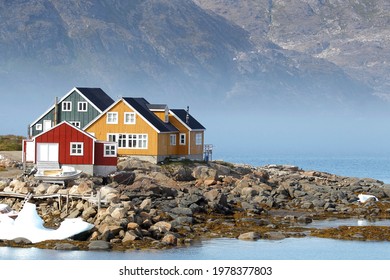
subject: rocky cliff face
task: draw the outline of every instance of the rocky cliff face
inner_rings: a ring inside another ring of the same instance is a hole
[[[104,0],[89,2],[77,0],[66,0],[4,1],[0,2],[0,57],[2,85],[0,89],[4,94],[5,101],[12,98],[11,94],[20,94],[30,99],[31,93],[38,93],[42,96],[62,95],[74,86],[99,86],[113,96],[145,96],[153,100],[182,104],[243,105],[247,106],[264,104],[268,107],[278,104],[296,105],[317,108],[325,104],[347,108],[373,101],[372,93],[380,94],[378,85],[385,80],[386,60],[374,57],[375,52],[385,54],[384,40],[378,32],[386,21],[386,3],[382,1],[371,2],[364,6],[365,1],[342,2],[314,1],[296,1],[292,4],[282,1],[247,1],[240,3],[234,1],[146,0],[140,1]],[[373,71],[362,71],[366,67]],[[362,75],[371,72],[376,75]]]
[[[277,0],[243,1],[239,2],[226,0],[213,1],[205,0],[195,0],[195,2],[205,9],[209,9],[242,27],[250,33],[252,41],[261,48],[267,40],[282,48],[287,56],[292,59],[299,59],[297,53],[308,57],[322,59],[335,64],[353,78],[363,82],[374,90],[374,94],[386,98],[389,90],[388,65],[390,57],[387,51],[390,43],[388,24],[390,20],[390,5],[387,1],[379,0],[369,1],[363,0],[349,1],[303,0],[295,1]],[[301,66],[310,68],[310,66],[302,62]]]

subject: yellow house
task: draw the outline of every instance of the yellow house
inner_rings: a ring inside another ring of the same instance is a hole
[[[105,140],[113,141],[118,143],[118,156],[131,156],[154,162],[159,162],[168,157],[173,158],[179,158],[181,157],[198,160],[203,160],[204,134],[205,128],[193,117],[189,114],[188,110],[180,109],[174,109],[170,110],[166,104],[151,104],[143,98],[132,98],[129,97],[121,99],[114,103],[84,128],[85,131],[93,135],[99,140]]]

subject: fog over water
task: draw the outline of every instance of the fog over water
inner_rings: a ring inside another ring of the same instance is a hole
[[[277,154],[351,155],[390,155],[390,130],[388,124],[390,117],[390,103],[373,97],[356,104],[331,102],[321,103],[321,98],[305,101],[298,97],[288,100],[278,97],[265,99],[255,95],[251,96],[245,95],[233,98],[223,98],[219,96],[209,96],[202,94],[187,99],[183,93],[183,98],[176,98],[181,93],[163,94],[157,91],[136,90],[103,82],[93,81],[87,85],[76,79],[71,79],[55,85],[40,83],[19,85],[15,83],[6,89],[4,85],[0,87],[1,106],[0,115],[2,121],[0,125],[0,134],[8,134],[27,135],[28,124],[35,120],[41,115],[53,104],[55,97],[61,98],[76,86],[100,87],[115,100],[123,96],[145,97],[149,102],[158,104],[165,103],[171,108],[183,108],[190,107],[190,113],[206,127],[205,142],[214,145],[214,159],[228,155]]]

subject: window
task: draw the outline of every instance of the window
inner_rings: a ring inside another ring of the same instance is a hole
[[[170,134],[170,144],[171,146],[175,146],[176,144],[176,137],[177,139],[176,134]]]
[[[70,121],[70,125],[71,124],[79,128],[81,128],[81,123],[78,121]]]
[[[65,101],[63,102],[62,103],[62,111],[71,111],[72,109],[72,102],[70,101]]]
[[[107,115],[107,124],[117,124],[118,122],[118,113],[116,112],[108,112]]]
[[[42,129],[42,124],[36,124],[36,126],[35,127],[37,131],[41,131]]]
[[[84,143],[80,142],[71,142],[70,145],[70,150],[71,148],[70,155],[81,156],[83,155],[83,147]]]
[[[143,134],[139,135],[138,136],[138,148],[143,149],[147,149],[148,144],[147,139],[147,135]]]
[[[81,112],[87,112],[87,102],[78,102],[78,111]]]
[[[49,130],[52,126],[52,121],[50,120],[43,120],[43,130],[45,131]]]
[[[117,153],[116,152],[116,145],[108,144],[104,144],[104,156],[107,157],[115,157]]]
[[[132,112],[131,113],[129,112],[125,112],[124,115],[124,123],[127,124],[135,124],[136,122],[136,114]]]
[[[179,141],[180,145],[185,145],[186,143],[186,134],[185,133],[181,133],[180,136],[180,143]]]
[[[202,133],[197,133],[196,136],[196,140],[195,138],[196,145],[202,145],[203,140]]]
[[[111,142],[117,142],[117,135],[115,134],[107,134],[107,140]]]
[[[127,149],[147,149],[148,147],[148,135],[146,134],[107,134],[107,140],[110,141],[115,142],[118,144],[118,148]]]

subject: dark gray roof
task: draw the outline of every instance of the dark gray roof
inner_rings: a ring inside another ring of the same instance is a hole
[[[106,110],[108,107],[114,103],[114,100],[103,91],[102,89],[98,88],[89,88],[77,87],[78,90],[92,103],[102,111]]]
[[[151,110],[166,110],[164,109],[168,106],[165,104],[147,104],[147,107]]]
[[[187,124],[187,126],[194,130],[205,130],[205,127],[200,124],[196,119],[189,114],[188,122],[186,121],[187,117],[187,111],[183,109],[171,109],[172,112],[183,122]]]
[[[128,97],[126,98],[122,98],[130,105],[139,113],[145,118],[157,129],[161,132],[178,132],[177,128],[172,125],[173,124],[163,122],[163,121],[152,112],[151,112],[147,106],[151,104],[143,98],[132,98]]]

